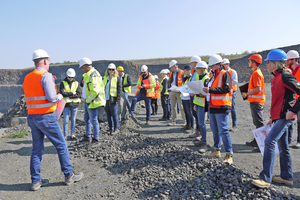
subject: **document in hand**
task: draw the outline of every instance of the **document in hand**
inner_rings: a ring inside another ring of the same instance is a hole
[[[189,93],[193,93],[192,89],[191,91],[187,86],[181,86],[177,88],[182,94],[184,97],[189,96]]]
[[[190,90],[192,90],[194,94],[198,94],[200,93],[204,95],[208,95],[208,93],[205,93],[203,90],[204,86],[201,80],[197,81],[187,82],[186,83]]]
[[[267,125],[265,126],[264,126],[254,130],[252,130],[253,133],[259,148],[262,154],[263,157],[264,154],[264,150],[265,144],[264,142],[266,138],[270,131],[271,131],[272,127],[268,125]],[[275,153],[279,153],[279,151],[277,143],[275,145]]]
[[[246,92],[247,94],[248,90],[248,87],[249,83],[246,83],[246,84],[239,86],[240,91],[241,93]],[[247,97],[245,98],[244,98],[242,95],[244,101],[245,99],[246,101]]]
[[[58,101],[57,104],[57,108],[54,112],[56,117],[57,122],[58,121],[64,109],[66,102],[63,98],[62,100]]]
[[[177,92],[181,92],[179,91],[177,86],[174,85],[172,86],[167,90],[169,90]]]

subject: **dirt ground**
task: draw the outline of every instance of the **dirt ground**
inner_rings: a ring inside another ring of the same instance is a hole
[[[41,169],[42,178],[50,178],[50,184],[42,188],[35,192],[30,191],[31,182],[29,169],[31,150],[31,136],[30,134],[24,138],[19,139],[9,138],[0,138],[0,200],[5,199],[134,199],[132,195],[132,190],[126,186],[125,182],[127,177],[121,174],[113,174],[97,162],[90,162],[88,158],[83,157],[79,159],[74,159],[70,149],[70,161],[75,171],[81,171],[85,174],[83,180],[70,186],[64,186],[64,176],[60,169],[60,166],[56,151],[52,144],[45,138],[45,147]],[[253,152],[251,147],[246,146],[245,142],[253,139],[252,129],[254,129],[250,112],[249,104],[247,101],[243,101],[241,96],[238,92],[236,98],[236,103],[238,119],[238,130],[231,134],[233,145],[234,156],[233,154],[234,165],[257,178],[262,168],[262,156],[260,152]],[[150,137],[161,138],[168,142],[185,146],[195,151],[199,151],[199,147],[194,147],[192,140],[188,138],[188,134],[180,131],[181,126],[185,123],[179,118],[177,125],[171,127],[165,122],[158,121],[162,114],[161,106],[159,106],[159,114],[155,116],[151,116],[150,125],[144,127],[145,117],[145,109],[141,109],[136,118],[140,120],[141,124],[127,124],[127,128],[133,132],[139,133]],[[300,150],[291,148],[290,149],[292,157],[294,176],[294,187],[292,188],[281,186],[287,194],[292,194],[300,198],[300,163],[299,154]],[[270,100],[270,84],[266,84],[266,91],[267,100],[264,113],[265,122],[269,120]],[[209,146],[213,146],[213,139],[209,124],[207,124],[207,137]],[[279,164],[279,158],[277,154],[275,165],[274,174],[279,175],[280,171]],[[82,123],[83,117],[83,112],[79,111],[77,117],[78,121]],[[293,140],[291,146],[296,143],[296,134],[294,130]],[[107,135],[101,135],[100,141],[106,139]],[[221,150],[222,156],[224,157],[224,150]],[[80,135],[85,134],[80,131]],[[296,126],[294,121],[294,129]],[[62,119],[60,123],[62,126]]]

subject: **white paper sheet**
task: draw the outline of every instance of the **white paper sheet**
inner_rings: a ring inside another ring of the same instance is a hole
[[[253,133],[259,148],[262,154],[262,156],[264,155],[264,151],[265,143],[264,144],[265,139],[272,128],[268,125],[267,125],[265,126],[264,126],[254,130],[252,130]],[[280,152],[279,151],[277,143],[275,145],[275,152],[276,154]]]
[[[181,92],[184,97],[189,96],[189,93],[193,93],[192,89],[191,91],[187,86],[181,86],[176,88]]]
[[[66,102],[64,99],[61,99],[61,100],[57,102],[57,108],[54,112],[56,117],[56,120],[60,120],[59,119],[64,109]]]
[[[204,95],[208,95],[208,93],[205,93],[203,90],[204,86],[201,80],[199,81],[186,82],[186,83],[190,90],[192,90],[194,94],[198,94],[200,93]]]
[[[171,90],[177,92],[181,92],[179,91],[177,86],[174,85],[172,86],[167,90]]]

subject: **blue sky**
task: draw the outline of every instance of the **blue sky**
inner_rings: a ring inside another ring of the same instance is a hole
[[[300,43],[300,23],[299,16],[300,0],[281,1],[277,0],[253,0],[249,1],[233,0],[184,0],[154,0],[150,1],[142,0],[112,0],[108,1],[92,0],[59,0],[38,0],[11,0],[1,1],[0,24],[1,51],[0,58],[1,62],[0,69],[21,69],[33,66],[32,57],[32,52],[40,48],[46,50],[51,57],[51,62],[77,61],[84,57],[88,57],[92,60],[122,60],[202,55],[209,55],[217,53],[240,53],[244,51],[258,51],[292,45]]]

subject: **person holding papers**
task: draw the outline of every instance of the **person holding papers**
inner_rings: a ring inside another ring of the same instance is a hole
[[[194,108],[196,110],[197,116],[198,121],[197,122],[200,129],[200,132],[202,137],[200,138],[199,136],[195,138],[200,141],[198,141],[194,142],[194,145],[197,146],[206,146],[206,132],[205,113],[205,95],[204,95],[200,93],[196,95],[195,94],[193,104],[195,105]],[[208,67],[207,63],[203,61],[199,61],[201,62],[198,62],[195,68],[196,73],[197,73],[196,77],[196,81],[197,81],[201,80],[204,86],[207,86],[209,78],[206,72],[206,70]]]
[[[291,157],[288,144],[288,130],[300,109],[300,102],[298,99],[295,104],[295,91],[299,96],[300,92],[300,87],[297,82],[297,79],[285,69],[284,69],[287,58],[286,53],[282,50],[278,49],[274,49],[269,52],[267,59],[266,58],[268,71],[272,72],[273,76],[274,76],[271,82],[271,91],[272,95],[270,113],[271,114],[270,121],[266,124],[273,125],[271,130],[265,140],[265,145],[263,159],[263,169],[260,174],[258,179],[253,180],[252,184],[260,188],[269,188],[272,181],[276,183],[282,183],[289,186],[293,186],[293,174]],[[275,145],[277,141],[280,156],[280,176],[273,176],[273,172],[275,161]]]
[[[171,113],[170,112],[170,102],[168,90],[168,79],[167,75],[168,71],[166,69],[162,69],[160,73],[162,78],[162,80],[159,87],[159,91],[161,95],[161,103],[163,110],[163,114],[162,118],[159,119],[159,121],[165,121],[170,120]]]
[[[185,131],[192,130],[194,126],[194,121],[192,111],[193,108],[191,103],[190,105],[190,97],[189,95],[185,96],[182,94],[181,93],[181,97],[184,111],[186,120],[186,126],[181,129],[183,131]],[[185,65],[184,68],[184,75],[185,75],[183,79],[183,85],[181,86],[186,86],[186,82],[189,82],[191,78],[192,72],[191,74],[192,67],[189,65]]]
[[[233,162],[232,155],[233,155],[232,144],[228,126],[229,115],[232,103],[231,82],[231,78],[228,72],[221,68],[222,56],[215,54],[217,55],[212,55],[209,59],[209,65],[214,76],[214,80],[210,88],[204,86],[203,91],[206,93],[210,93],[210,103],[209,108],[210,122],[210,126],[213,133],[214,143],[214,148],[210,154],[206,156],[210,157],[214,157],[219,158],[221,157],[220,151],[221,147],[221,138],[222,138],[226,154],[223,162],[231,164]]]

